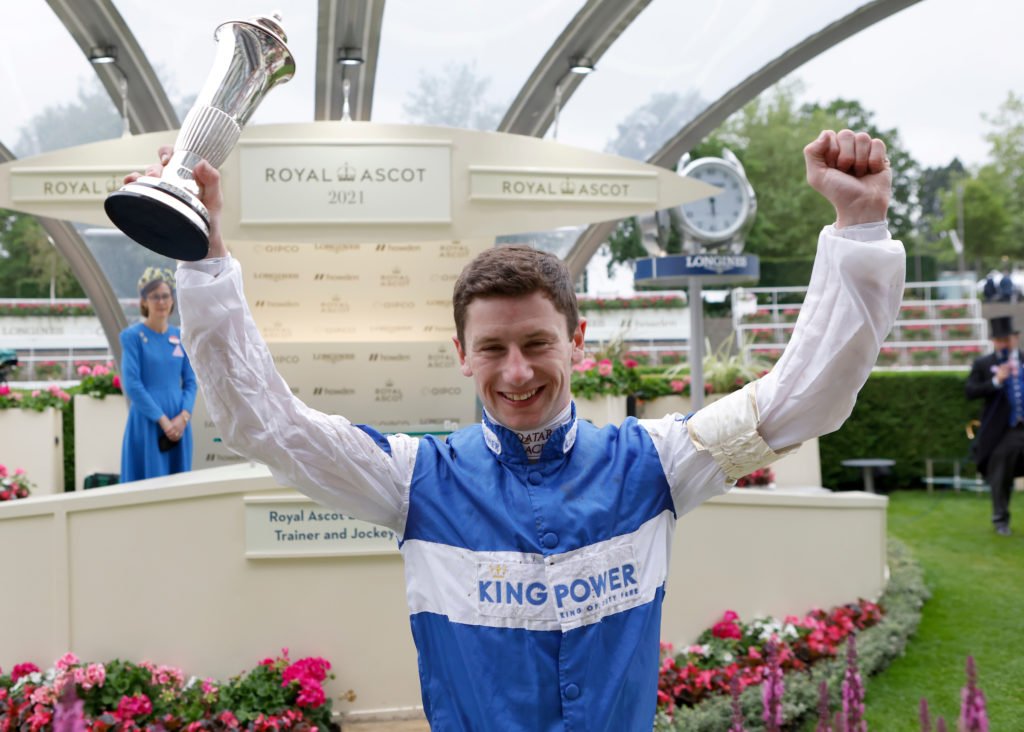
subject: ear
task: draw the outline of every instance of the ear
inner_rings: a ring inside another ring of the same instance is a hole
[[[571,363],[576,364],[580,363],[584,357],[585,353],[584,347],[585,333],[587,324],[585,319],[581,318],[573,334],[572,341],[572,346]]]
[[[466,357],[465,352],[457,336],[453,336],[452,339],[458,355],[460,364],[460,370],[463,375],[468,377],[472,376],[472,368]]]

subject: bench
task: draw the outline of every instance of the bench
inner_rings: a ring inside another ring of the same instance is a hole
[[[926,484],[929,492],[932,492],[935,486],[945,486],[952,487],[955,491],[966,490],[980,493],[989,491],[989,486],[980,476],[972,478],[963,477],[961,473],[961,465],[965,458],[925,458],[926,474],[921,481]],[[936,462],[952,464],[952,476],[935,476],[934,467]]]

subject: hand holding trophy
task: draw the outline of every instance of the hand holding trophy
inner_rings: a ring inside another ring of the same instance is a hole
[[[193,170],[202,159],[218,169],[236,144],[242,129],[269,90],[293,77],[296,66],[278,15],[222,23],[216,30],[217,51],[214,65],[203,88],[181,127],[170,159],[159,177],[147,175],[127,184],[106,198],[105,211],[112,222],[133,240],[158,253],[175,259],[195,261],[206,257],[209,245],[209,214],[201,201]]]

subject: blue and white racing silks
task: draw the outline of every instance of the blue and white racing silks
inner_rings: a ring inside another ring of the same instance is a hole
[[[283,381],[243,299],[240,265],[231,258],[179,265],[178,288],[184,344],[196,371],[209,413],[231,449],[268,465],[281,484],[296,487],[320,503],[392,529],[400,537],[425,710],[433,732],[648,732],[656,704],[660,620],[672,534],[677,518],[728,487],[727,481],[765,464],[792,445],[838,428],[848,414],[898,311],[903,289],[904,250],[880,224],[822,233],[810,286],[791,341],[772,372],[685,420],[678,414],[598,429],[573,417],[548,438],[539,460],[529,461],[516,434],[489,422],[460,430],[444,441],[378,433],[303,405]]]
[[[429,438],[421,441],[412,480],[402,546],[414,639],[419,652],[423,702],[433,730],[649,730],[655,712],[661,608],[675,516],[670,489],[652,439],[636,420],[602,430],[574,419],[551,435],[538,462],[529,462],[516,434],[490,423],[457,432],[446,443]],[[719,472],[718,493],[727,487]]]

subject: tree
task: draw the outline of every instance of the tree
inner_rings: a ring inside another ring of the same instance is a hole
[[[990,145],[990,155],[993,174],[1002,180],[1002,185],[1006,193],[1005,205],[1008,218],[1008,237],[1015,242],[1024,242],[1024,98],[1011,92],[994,116],[982,116],[994,128],[985,136]]]
[[[0,209],[0,297],[15,297],[40,298],[49,296],[51,277],[54,282],[57,297],[84,297],[84,293],[66,262],[51,243],[49,237],[34,217]]]
[[[1024,242],[1012,236],[1006,181],[994,164],[981,167],[976,175],[955,180],[942,197],[943,218],[939,222],[940,230],[956,229],[958,221],[958,206],[956,186],[963,185],[963,219],[965,258],[980,260],[991,266],[997,264],[1003,256],[1024,257]]]
[[[500,122],[503,106],[485,99],[491,79],[479,77],[474,63],[447,63],[440,74],[431,74],[421,70],[417,87],[409,92],[407,101],[403,105],[403,111],[408,121],[415,124],[436,125],[471,129],[494,130]]]
[[[79,90],[77,101],[47,107],[32,117],[22,129],[13,151],[20,158],[62,148],[118,137],[122,131],[122,120],[110,98],[96,78]]]
[[[647,160],[653,155],[688,122],[708,105],[696,92],[691,92],[686,95],[671,93],[656,93],[643,105],[627,115],[625,119],[617,125],[617,135],[606,145],[606,151],[637,160]]]
[[[607,266],[608,275],[611,276],[616,265],[622,264],[634,259],[647,257],[648,253],[643,245],[641,228],[637,217],[630,217],[619,221],[615,229],[609,237],[607,243],[610,249],[611,257]]]

